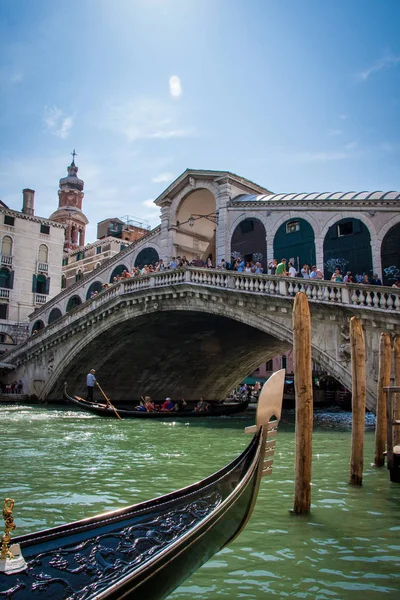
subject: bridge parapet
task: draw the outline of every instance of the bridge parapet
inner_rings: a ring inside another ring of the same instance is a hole
[[[142,290],[177,285],[183,283],[189,283],[246,292],[252,294],[261,294],[292,298],[300,291],[304,291],[310,302],[334,304],[355,309],[359,307],[371,309],[375,311],[400,314],[400,289],[382,286],[376,286],[361,284],[351,284],[322,280],[282,277],[274,275],[238,273],[231,271],[190,267],[168,270],[148,275],[142,275],[124,279],[102,291],[92,299],[82,302],[96,303],[108,298],[110,289],[118,290],[117,294],[131,293],[136,290]],[[62,301],[66,305],[69,296],[64,292],[36,311],[32,316],[32,320],[42,319],[47,324],[50,311]],[[78,288],[75,286],[70,295],[76,294]],[[72,312],[76,311],[75,307]]]

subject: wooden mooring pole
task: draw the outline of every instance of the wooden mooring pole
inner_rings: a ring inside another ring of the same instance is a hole
[[[383,388],[390,386],[391,356],[391,342],[389,333],[382,333],[380,337],[379,364],[377,391],[376,420],[375,445],[374,466],[379,467],[383,467],[385,458],[384,454],[386,445],[387,429],[386,402],[386,395]]]
[[[350,475],[350,484],[360,486],[362,485],[363,468],[364,460],[364,442],[365,420],[366,398],[366,355],[364,335],[360,319],[359,317],[351,317],[350,324],[351,358],[352,378],[352,439],[351,452]]]
[[[394,372],[394,386],[400,387],[400,337],[398,334],[394,339],[393,350]],[[394,420],[400,421],[400,394],[396,394],[394,397],[394,405],[393,416]],[[393,436],[393,440],[394,446],[400,445],[400,426],[394,427]]]
[[[296,454],[295,461],[295,488],[293,513],[298,514],[305,514],[310,511],[311,501],[312,438],[313,420],[312,358],[311,353],[311,321],[308,300],[304,292],[298,292],[295,298],[293,310],[293,341],[295,393],[296,401],[296,417],[295,450]]]

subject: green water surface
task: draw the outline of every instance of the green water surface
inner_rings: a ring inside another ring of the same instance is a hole
[[[279,597],[307,598],[315,600],[398,600],[400,596],[400,484],[390,484],[387,470],[373,468],[374,432],[366,432],[364,484],[361,489],[348,486],[351,431],[315,428],[313,436],[313,457],[312,512],[306,517],[292,516],[294,479],[294,424],[280,423],[272,477],[263,479],[255,511],[245,530],[230,546],[219,553],[171,595],[170,600],[257,599]],[[230,461],[248,444],[250,438],[243,434],[244,427],[252,423],[253,416],[172,422],[104,419],[67,409],[35,406],[3,407],[0,411],[2,433],[0,493],[15,499],[14,515],[18,534],[39,530],[151,498],[190,484],[210,474]]]

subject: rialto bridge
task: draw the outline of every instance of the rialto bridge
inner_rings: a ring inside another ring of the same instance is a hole
[[[16,366],[8,378],[23,380],[25,392],[50,401],[62,398],[63,381],[68,381],[70,390],[84,395],[86,372],[95,367],[100,382],[113,400],[137,400],[142,394],[149,394],[157,400],[166,396],[196,398],[202,395],[208,398],[222,399],[248,374],[264,361],[286,351],[292,345],[292,310],[295,294],[302,290],[308,295],[312,317],[312,351],[314,361],[351,389],[349,334],[349,317],[359,315],[364,327],[367,350],[367,381],[368,407],[374,410],[380,333],[388,330],[392,335],[400,334],[400,291],[393,288],[343,284],[273,276],[248,274],[192,267],[123,279],[89,299],[84,299],[90,280],[70,291],[66,290],[35,313],[33,319],[47,324],[10,354],[6,360]],[[80,294],[83,302],[66,311],[71,294]],[[48,324],[52,310],[60,311],[59,317]]]

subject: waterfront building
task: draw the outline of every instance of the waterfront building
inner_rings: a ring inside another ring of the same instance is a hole
[[[64,226],[49,219],[35,216],[34,211],[34,190],[23,189],[23,205],[21,211],[11,209],[4,203],[0,202],[1,263],[0,270],[0,352],[8,351],[15,345],[25,340],[28,334],[29,315],[36,309],[58,294],[61,289],[61,267],[64,239]]]

